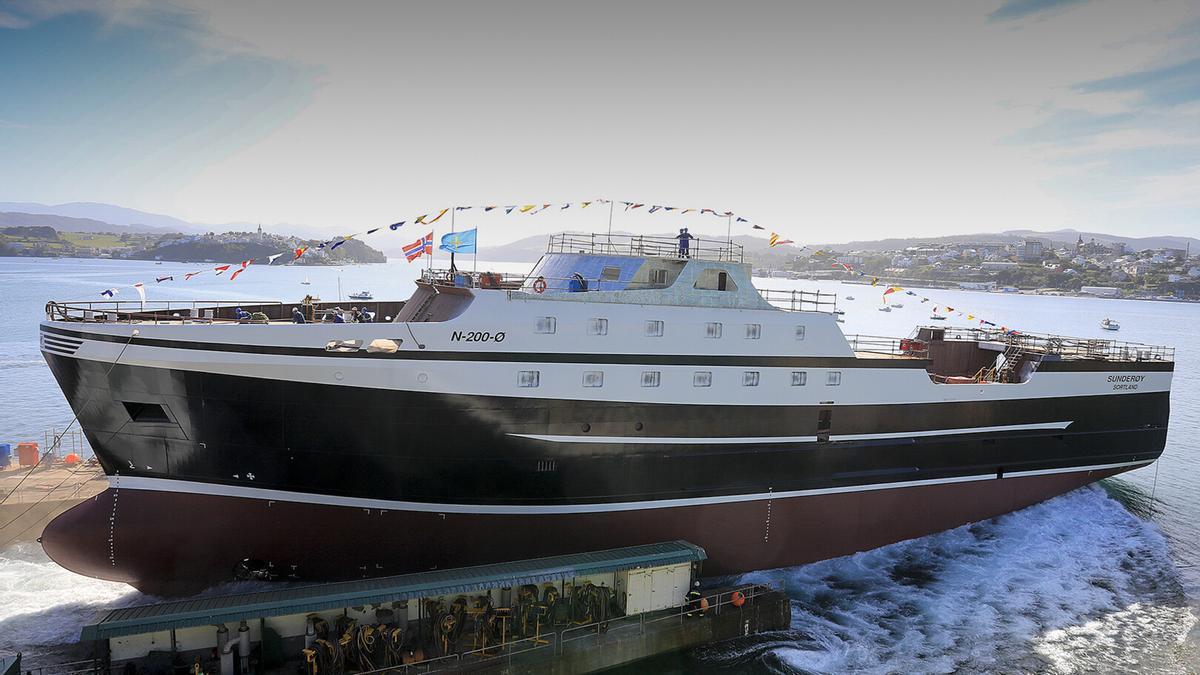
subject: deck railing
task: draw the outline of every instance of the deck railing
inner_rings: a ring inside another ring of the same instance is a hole
[[[741,263],[744,259],[743,246],[727,240],[702,239],[693,237],[689,242],[686,257],[681,253],[680,241],[673,237],[592,233],[586,234],[563,233],[551,235],[547,253],[580,253],[593,255],[644,256],[682,258]]]
[[[1146,361],[1173,362],[1175,350],[1171,347],[1102,339],[1069,337],[1056,335],[1009,331],[992,328],[938,327],[926,327],[934,331],[944,331],[943,339],[950,340],[994,342],[1017,347],[1026,352],[1058,356],[1065,360],[1100,360],[1126,362],[1141,362]]]
[[[832,293],[824,293],[817,291],[761,289],[756,289],[762,298],[773,306],[790,311],[812,311],[832,313],[836,313],[837,307],[837,295]]]

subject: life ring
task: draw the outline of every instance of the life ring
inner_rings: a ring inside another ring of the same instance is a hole
[[[547,288],[547,284],[545,280],[541,278],[539,278],[533,282],[532,287],[535,292],[539,294],[544,293]]]
[[[730,597],[731,604],[736,607],[740,607],[744,605],[746,599],[744,595],[741,591],[733,591]]]

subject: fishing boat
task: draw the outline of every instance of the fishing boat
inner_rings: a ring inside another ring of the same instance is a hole
[[[850,295],[846,295],[846,300],[851,301],[855,300],[855,297]]]
[[[347,296],[351,299],[358,300],[369,300],[373,299],[372,293],[368,290],[363,290],[356,293],[352,293]]]
[[[904,307],[903,303],[895,302],[897,303],[892,303],[892,307],[899,309]]]
[[[561,234],[526,276],[425,269],[407,301],[379,301],[380,323],[291,323],[291,302],[261,304],[265,322],[238,323],[228,304],[187,303],[209,314],[193,320],[170,305],[50,301],[40,329],[41,350],[109,479],[109,488],[52,520],[40,538],[47,555],[70,570],[163,594],[183,593],[244,577],[324,581],[466,566],[681,539],[706,549],[705,572],[716,575],[795,565],[848,554],[992,517],[1156,461],[1166,442],[1174,353],[1170,348],[984,328],[916,326],[905,336],[844,335],[832,293],[755,290],[740,244],[721,241],[694,242],[690,258],[680,258],[676,239]]]
[[[302,285],[311,285],[311,283],[308,277],[306,277],[300,282],[301,284]]]
[[[932,313],[929,318],[936,321],[945,321],[949,317],[935,313]]]
[[[1120,328],[1120,324],[1116,321],[1109,318],[1104,318],[1100,323],[1100,327],[1105,330],[1112,331],[1118,331]]]
[[[878,311],[885,312],[891,312],[892,310],[891,306],[884,304],[886,305],[879,306]]]

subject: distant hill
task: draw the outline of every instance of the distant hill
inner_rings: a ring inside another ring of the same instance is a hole
[[[208,226],[191,223],[175,217],[150,213],[114,205],[90,202],[76,202],[52,205],[18,202],[0,202],[0,211],[5,211],[58,216],[98,221],[128,228],[122,231],[143,232],[161,232],[202,233],[210,230]]]
[[[848,242],[819,244],[820,247],[830,247],[840,250],[897,250],[922,244],[979,243],[1013,243],[1028,239],[1036,239],[1073,246],[1081,235],[1085,243],[1094,239],[1097,243],[1108,245],[1118,242],[1125,244],[1128,249],[1136,251],[1161,248],[1190,248],[1194,254],[1200,253],[1200,238],[1168,235],[1136,238],[1067,229],[1047,232],[1029,230],[1010,230],[997,233],[979,233],[933,237],[892,238],[877,240],[856,240]]]
[[[8,212],[0,211],[0,227],[51,227],[61,232],[112,233],[116,234],[133,233],[158,233],[165,234],[179,231],[155,227],[120,225],[89,218],[80,218],[49,214],[21,212]]]

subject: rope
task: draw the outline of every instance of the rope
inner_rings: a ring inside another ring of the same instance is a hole
[[[41,454],[38,460],[20,480],[10,493],[0,500],[0,507],[19,489],[24,482],[51,452],[58,448],[62,439],[71,428],[78,420],[78,413],[74,413],[71,421],[60,435],[56,436],[55,442],[50,449]],[[123,355],[126,349],[140,332],[135,329],[131,334],[119,353],[106,372],[106,380]],[[95,394],[93,391],[79,409],[85,409]]]

